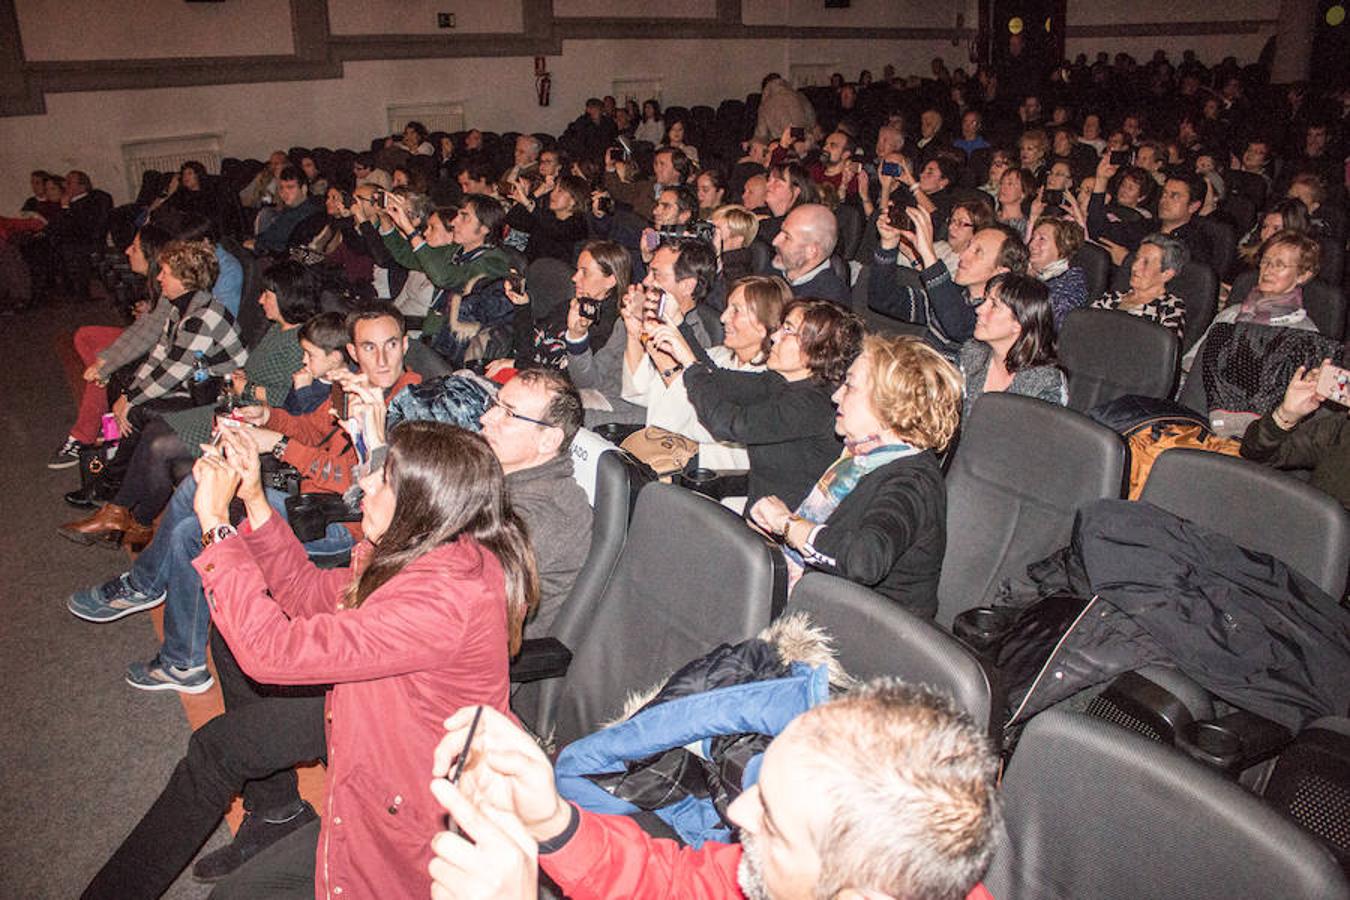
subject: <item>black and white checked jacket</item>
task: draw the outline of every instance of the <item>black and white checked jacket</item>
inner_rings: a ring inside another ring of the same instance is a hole
[[[138,369],[133,382],[126,392],[130,404],[137,405],[158,398],[187,395],[198,351],[212,375],[225,375],[244,365],[247,359],[247,351],[241,341],[235,318],[209,291],[199,290],[192,296],[181,314],[176,304],[172,304],[164,329],[156,345]]]

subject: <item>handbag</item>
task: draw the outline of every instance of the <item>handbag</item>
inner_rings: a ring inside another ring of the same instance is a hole
[[[648,426],[635,432],[622,441],[621,448],[652,468],[659,477],[670,476],[683,470],[690,461],[696,457],[700,446],[697,442],[685,436],[657,426]]]
[[[330,523],[360,521],[362,517],[361,510],[350,505],[344,495],[328,492],[308,492],[288,496],[285,501],[288,522],[294,534],[303,544],[323,538]]]
[[[79,468],[81,489],[86,489],[101,478],[109,461],[115,453],[117,446],[117,442],[106,442],[101,444],[81,446],[78,452],[79,458]]]

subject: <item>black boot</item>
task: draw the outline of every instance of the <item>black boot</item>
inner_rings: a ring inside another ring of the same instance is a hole
[[[118,485],[110,484],[106,478],[92,478],[79,489],[65,493],[64,500],[73,507],[84,509],[91,509],[99,507],[112,500],[117,495]]]
[[[193,867],[193,877],[202,882],[216,882],[233,872],[249,859],[298,828],[315,820],[317,816],[312,806],[303,800],[286,809],[263,814],[247,811],[233,842],[201,858]]]

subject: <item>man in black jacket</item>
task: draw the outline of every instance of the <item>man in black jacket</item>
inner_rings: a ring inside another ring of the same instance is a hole
[[[850,287],[832,270],[830,262],[837,242],[837,223],[833,214],[827,207],[816,204],[805,204],[792,210],[785,219],[779,233],[773,240],[775,251],[773,264],[789,283],[794,297],[826,299],[845,307],[851,305]]]

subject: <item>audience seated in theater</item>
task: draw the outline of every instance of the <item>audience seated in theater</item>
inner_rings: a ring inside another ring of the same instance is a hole
[[[1234,323],[1250,323],[1318,332],[1318,326],[1309,316],[1304,305],[1303,294],[1304,286],[1317,275],[1320,263],[1320,248],[1316,241],[1305,235],[1290,231],[1279,231],[1266,240],[1258,253],[1258,280],[1246,296],[1220,310],[1205,333],[1183,360],[1183,370],[1189,371],[1214,325]]]
[[[639,248],[643,265],[650,265],[654,252],[661,242],[662,236],[659,230],[670,232],[684,231],[682,226],[697,220],[698,202],[694,189],[688,185],[680,185],[675,187],[661,189],[652,212],[652,227],[643,229],[640,237]]]
[[[714,439],[699,421],[698,415],[687,396],[682,371],[700,360],[727,371],[763,372],[771,349],[770,337],[780,328],[783,308],[793,298],[784,281],[774,276],[749,276],[733,282],[721,320],[723,327],[722,343],[707,349],[689,342],[675,325],[664,322],[624,322],[628,327],[641,327],[648,335],[644,354],[635,362],[625,356],[624,399],[647,409],[645,425],[665,428],[699,442],[699,467],[716,470],[746,470],[751,462],[743,445]],[[656,368],[668,360],[674,360],[676,371]]]
[[[953,147],[965,154],[968,160],[978,151],[988,149],[992,146],[983,135],[983,118],[979,110],[969,109],[962,113],[960,124],[960,136],[952,142]]]
[[[369,152],[358,154],[353,161],[352,170],[356,186],[367,184],[373,185],[383,190],[390,190],[393,186],[390,174],[384,170],[377,167],[374,155]]]
[[[571,123],[560,138],[559,143],[572,157],[593,159],[604,157],[617,138],[618,130],[612,120],[603,115],[603,104],[601,100],[593,97],[586,100],[584,113]]]
[[[146,225],[139,230],[125,251],[131,270],[145,279],[147,293],[133,305],[134,322],[124,329],[113,326],[87,325],[76,330],[73,340],[76,352],[86,367],[82,374],[84,385],[77,399],[77,416],[65,441],[48,462],[49,469],[67,468],[78,464],[80,450],[99,441],[102,416],[109,411],[107,385],[115,372],[142,359],[157,343],[170,316],[170,304],[162,297],[158,274],[160,252],[172,239],[167,232],[153,225]],[[111,499],[105,492],[98,499]],[[87,502],[91,507],[95,501],[91,498]]]
[[[741,205],[752,211],[764,221],[773,214],[767,205],[767,195],[768,175],[763,173],[749,175],[744,184],[740,195]]]
[[[211,179],[202,163],[195,160],[184,162],[177,174],[172,177],[160,196],[150,203],[148,212],[151,216],[162,206],[208,219],[212,224],[217,235],[228,232],[225,226],[228,208],[224,206],[218,187]]]
[[[636,214],[645,220],[652,221],[654,209],[663,189],[678,187],[685,184],[693,177],[694,169],[688,157],[678,149],[664,148],[657,151],[653,159],[653,175],[640,178],[635,161],[623,158],[611,149],[604,152],[605,164],[604,188],[615,200],[631,207]]]
[[[666,131],[659,101],[655,99],[648,99],[642,103],[641,123],[637,125],[634,135],[637,140],[646,142],[654,145],[660,143]]]
[[[771,167],[764,186],[764,203],[770,215],[761,221],[758,239],[767,244],[772,244],[788,213],[800,205],[819,203],[819,193],[807,170],[799,164],[791,163]],[[746,202],[748,208],[757,209]]]
[[[284,151],[277,150],[271,153],[266,164],[257,174],[239,193],[240,204],[247,210],[257,210],[276,203],[279,184],[279,177],[283,169],[289,165],[289,159]]]
[[[294,376],[303,361],[297,329],[318,312],[318,285],[313,275],[300,263],[289,259],[272,267],[264,278],[264,287],[258,301],[271,325],[249,354],[245,366],[230,373],[222,389],[230,404],[284,405]],[[111,503],[128,510],[140,529],[148,533],[175,490],[177,466],[200,456],[200,447],[211,439],[218,404],[214,402],[181,410],[168,411],[146,422],[132,448],[123,480]],[[65,528],[89,536],[117,530],[116,524],[96,513],[82,523],[73,523]]]
[[[698,148],[685,142],[686,130],[686,121],[682,118],[676,117],[668,123],[661,145],[663,149],[668,148],[682,152],[697,169],[700,160]]]
[[[625,248],[609,241],[589,241],[579,252],[572,280],[575,290],[574,298],[536,315],[527,282],[525,294],[517,294],[508,288],[508,295],[516,305],[512,357],[488,362],[485,374],[495,378],[503,369],[525,369],[537,367],[564,367],[568,359],[566,333],[574,305],[579,322],[585,327],[587,344],[593,353],[602,350],[611,339],[623,295],[631,279],[631,258]]]
[[[276,207],[259,212],[257,236],[244,241],[244,246],[262,253],[281,254],[294,245],[293,237],[299,232],[301,224],[307,220],[323,214],[323,201],[308,194],[304,176],[297,167],[286,165],[277,176]]]
[[[1091,303],[1093,308],[1115,309],[1139,316],[1169,329],[1181,340],[1185,330],[1185,306],[1182,300],[1167,290],[1167,283],[1184,269],[1189,260],[1189,252],[1185,244],[1170,235],[1156,233],[1145,237],[1136,252],[1130,271],[1130,288],[1126,291],[1110,291]]]
[[[961,377],[955,367],[918,338],[866,336],[861,353],[832,399],[838,408],[836,430],[845,442],[842,456],[822,475],[806,498],[793,510],[775,495],[761,498],[750,511],[750,520],[782,543],[793,587],[807,568],[823,571],[866,585],[920,618],[932,618],[937,609],[937,585],[946,543],[945,489],[935,452],[945,448],[956,432],[961,410]]]
[[[44,233],[50,241],[60,265],[60,274],[72,297],[85,301],[90,298],[89,283],[92,275],[91,254],[102,249],[102,245],[106,238],[107,217],[112,205],[106,193],[95,190],[87,174],[78,170],[70,170],[65,177],[59,211],[49,220]]]
[[[785,218],[779,232],[772,242],[775,250],[773,265],[788,283],[794,297],[828,300],[846,308],[851,304],[850,287],[834,271],[831,264],[838,236],[836,219],[828,207],[816,203],[796,206]]]
[[[448,780],[478,712],[462,708],[446,722],[447,731],[435,753],[433,793],[462,832],[442,831],[433,838],[433,885],[447,897],[488,896],[509,900],[535,898],[540,868],[570,897],[584,899],[680,896],[727,900],[745,897],[784,900],[805,896],[991,899],[980,880],[993,857],[1001,816],[996,784],[997,758],[985,737],[943,697],[893,681],[879,678],[794,719],[769,745],[757,781],[732,802],[727,816],[739,826],[740,844],[707,843],[697,850],[646,835],[630,818],[582,811],[559,797],[547,755],[511,719],[485,707],[458,787]],[[873,828],[875,815],[906,822],[906,828]],[[806,780],[821,784],[821,791],[800,791]]]
[[[1322,369],[1331,365],[1331,359],[1324,359],[1318,367],[1298,367],[1292,378],[1279,405],[1250,424],[1242,438],[1241,456],[1283,470],[1311,470],[1311,484],[1329,494],[1350,511],[1350,421],[1345,407],[1332,407],[1327,415],[1310,418],[1328,398],[1317,390]]]
[[[836,194],[842,199],[848,196],[856,196],[859,191],[859,176],[862,170],[861,165],[854,157],[855,142],[852,136],[842,131],[835,131],[825,140],[819,159],[809,167],[810,176],[817,185],[828,185],[835,189]]]
[[[713,211],[707,220],[714,226],[714,246],[717,256],[718,274],[713,287],[704,302],[712,309],[719,313],[725,309],[730,285],[744,276],[755,274],[752,246],[758,233],[759,221],[749,209],[738,205],[725,205]]]
[[[857,316],[826,300],[797,299],[785,306],[782,323],[771,337],[772,344],[766,363],[767,373],[730,372],[701,359],[684,369],[685,389],[702,425],[714,439],[746,445],[750,465],[748,509],[762,496],[776,496],[795,509],[821,474],[838,456],[841,445],[835,433],[835,411],[830,399],[860,349],[863,327]]]
[[[508,270],[508,259],[498,247],[505,211],[497,200],[485,194],[467,194],[456,212],[443,208],[432,211],[426,201],[414,202],[416,195],[390,202],[380,212],[380,235],[394,258],[407,268],[421,270],[441,292],[455,293],[464,290],[468,283],[477,278],[501,278]],[[445,303],[437,301],[435,305],[443,309]]]
[[[1016,166],[1015,155],[1002,148],[996,148],[991,155],[985,181],[979,186],[980,190],[986,194],[993,205],[997,207],[1003,175]]]
[[[1067,404],[1067,382],[1063,371],[1057,367],[1056,335],[1048,287],[1029,275],[1003,274],[991,280],[980,306],[974,336],[960,348],[959,362],[964,381],[964,415],[968,416],[975,401],[984,393],[1002,391],[1031,397],[1060,405]]]
[[[209,241],[171,241],[160,251],[158,278],[167,313],[164,329],[133,377],[110,407],[119,427],[119,467],[135,459],[144,430],[159,416],[195,406],[190,387],[199,369],[213,376],[228,376],[245,363],[248,355],[240,340],[234,316],[208,292],[219,270]],[[87,518],[62,525],[57,531],[69,540],[86,545],[108,537],[136,548],[147,544],[156,510],[148,511],[145,521],[138,520],[127,504],[139,500],[140,486],[125,480],[117,498],[125,503],[109,502]]]
[[[1247,238],[1238,249],[1239,262],[1247,270],[1257,269],[1260,252],[1266,241],[1278,232],[1287,231],[1308,235],[1311,229],[1307,208],[1301,200],[1289,198],[1275,202],[1263,212]]]
[[[570,263],[573,258],[573,248],[577,243],[585,240],[588,234],[586,211],[590,203],[590,190],[586,182],[574,176],[565,175],[557,179],[553,188],[541,197],[532,196],[528,189],[529,179],[518,179],[514,184],[513,205],[506,218],[506,223],[514,229],[519,228],[530,235],[525,255],[530,262],[540,258],[551,258]]]
[[[1044,216],[1035,221],[1029,241],[1028,273],[1043,281],[1050,291],[1050,299],[1056,330],[1062,324],[1064,317],[1071,311],[1088,304],[1086,277],[1080,267],[1071,265],[1070,261],[1083,243],[1083,231],[1080,225],[1071,219]]]
[[[74,593],[66,603],[74,616],[97,623],[110,622],[164,603],[164,642],[154,659],[129,665],[126,681],[138,689],[201,693],[214,683],[205,665],[208,618],[199,576],[191,564],[201,549],[201,533],[192,511],[197,484],[191,476],[178,484],[146,550],[138,556],[130,571],[103,584]],[[335,427],[329,405],[321,405],[300,416],[269,406],[245,406],[235,413],[247,424],[254,443],[279,461],[298,470],[300,491],[343,493],[355,484],[359,459],[350,434],[342,427]],[[391,306],[377,304],[349,316],[347,351],[359,366],[357,375],[334,371],[329,378],[340,385],[356,385],[389,400],[408,384],[420,382],[418,375],[404,370],[403,359],[407,344],[402,315]],[[343,556],[356,541],[351,531],[340,522],[329,523],[324,536],[306,545],[315,558]],[[266,495],[282,518],[286,518],[286,492],[268,486]]]
[[[1038,184],[1032,172],[1024,168],[1010,168],[1004,172],[1001,178],[996,198],[996,220],[1024,236],[1028,230],[1031,205],[1036,198],[1039,190]]]
[[[977,307],[991,278],[1004,273],[1025,274],[1028,263],[1028,251],[1020,236],[1005,225],[997,224],[977,231],[961,254],[956,270],[950,271],[936,255],[931,218],[921,210],[911,208],[905,211],[914,227],[913,231],[903,232],[890,226],[883,216],[878,218],[879,251],[894,251],[903,238],[912,244],[923,267],[920,274],[924,290],[902,288],[889,295],[869,294],[874,309],[927,327],[942,349],[951,355],[974,334]]]
[[[610,422],[640,423],[647,417],[644,410],[624,399],[625,372],[635,370],[646,352],[644,343],[647,319],[659,319],[682,329],[688,342],[705,348],[715,344],[712,335],[720,331],[715,312],[702,305],[717,273],[713,249],[702,241],[687,238],[667,241],[656,250],[641,286],[629,287],[619,308],[620,317],[605,345],[598,352],[590,345],[590,321],[583,316],[580,304],[574,302],[569,308],[566,338],[569,356],[567,368],[578,387],[600,391],[612,410],[588,410],[587,424]],[[677,364],[664,353],[657,353],[655,362],[665,378],[679,370]]]
[[[1114,262],[1119,265],[1127,253],[1137,249],[1141,239],[1158,228],[1149,210],[1160,189],[1142,169],[1112,165],[1109,152],[1102,156],[1092,182],[1092,193],[1087,206],[1086,228],[1089,238],[1100,243],[1110,251]]]
[[[726,201],[727,187],[727,182],[720,168],[708,168],[701,171],[694,181],[698,202],[698,220],[708,220],[715,210],[723,206]]]

